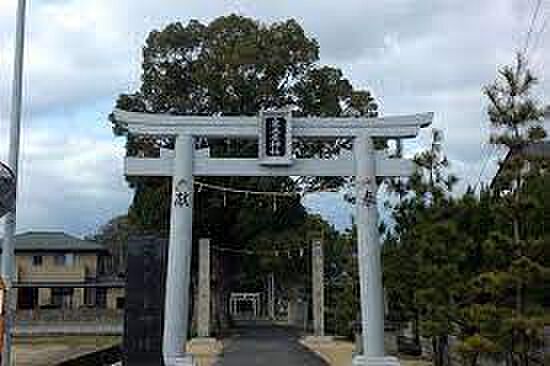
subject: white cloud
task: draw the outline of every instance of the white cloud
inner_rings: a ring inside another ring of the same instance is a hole
[[[89,233],[115,215],[123,213],[127,208],[130,201],[130,193],[123,176],[122,160],[124,149],[122,142],[107,138],[100,140],[94,137],[78,136],[56,132],[46,129],[26,129],[22,152],[23,160],[21,166],[19,224],[20,229],[63,229],[78,233]]]
[[[513,52],[523,45],[534,1],[516,0],[465,1],[439,0],[389,0],[381,2],[368,2],[361,0],[321,1],[314,0],[294,1],[219,0],[209,1],[160,0],[151,2],[97,0],[93,1],[65,0],[28,2],[28,19],[25,81],[21,224],[30,227],[67,225],[78,231],[90,229],[102,214],[105,221],[112,212],[103,210],[111,204],[118,213],[129,201],[129,195],[122,177],[120,155],[122,146],[113,142],[105,118],[117,94],[135,89],[139,83],[141,47],[149,31],[177,20],[185,22],[192,18],[208,21],[220,15],[235,12],[269,21],[295,17],[320,44],[322,61],[342,67],[355,85],[371,89],[380,100],[384,114],[436,111],[436,127],[444,129],[447,140],[446,147],[458,171],[475,181],[483,164],[482,149],[488,130],[482,86],[494,79],[498,65],[513,62]],[[7,152],[7,131],[12,67],[14,19],[16,0],[2,0],[0,4],[0,159],[5,159]],[[550,94],[550,78],[543,72],[550,54],[549,30],[541,37],[531,59],[541,79],[539,91],[542,100]],[[540,19],[550,16],[550,6],[544,4]],[[61,192],[66,199],[58,198],[53,192]],[[419,140],[425,144],[427,133]]]

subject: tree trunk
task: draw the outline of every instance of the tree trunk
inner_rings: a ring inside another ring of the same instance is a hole
[[[439,357],[438,346],[437,337],[433,336],[435,337],[432,337],[432,346],[433,358],[433,362],[434,366],[441,366]]]
[[[506,366],[514,366],[516,365],[513,351],[511,350],[506,353]],[[511,349],[514,349],[515,341],[514,329],[513,331],[512,329]]]
[[[445,366],[450,366],[451,362],[449,346],[449,339],[448,335],[445,335],[440,337],[440,349],[442,357],[442,365]]]
[[[436,336],[432,337],[432,345],[434,354],[433,358],[434,366],[448,366],[450,365],[449,340],[447,334],[442,336]]]
[[[516,254],[517,258],[520,258],[522,254],[521,252],[520,245],[519,221],[517,217],[514,217],[513,221],[514,243],[516,247]],[[516,310],[519,315],[523,314],[523,298],[522,293],[523,293],[521,280],[518,280],[518,282],[516,285]]]
[[[518,316],[522,316],[525,311],[525,287],[522,281],[522,279],[518,279],[516,286],[516,292],[515,296],[516,304],[515,303],[516,311]],[[514,242],[516,246],[516,253],[517,258],[521,258],[523,254],[521,248],[520,227],[520,223],[519,218],[515,215],[513,222],[513,226]],[[529,362],[527,354],[525,351],[521,351],[514,363],[523,366],[528,366]],[[517,338],[514,341],[519,343],[522,349],[525,349],[526,345],[526,341],[525,336],[522,332],[518,332],[514,338]]]
[[[416,346],[421,349],[420,335],[419,328],[419,314],[418,310],[415,309],[414,313],[413,326],[413,334],[415,345]]]

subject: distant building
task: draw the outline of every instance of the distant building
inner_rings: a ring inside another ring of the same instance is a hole
[[[28,232],[15,236],[17,303],[18,310],[34,310],[42,308],[77,309],[83,307],[93,307],[115,309],[124,307],[124,291],[120,283],[113,287],[109,287],[109,281],[104,272],[104,264],[109,254],[104,246],[95,242],[80,239],[62,232]]]
[[[545,140],[525,146],[522,150],[514,154],[525,154],[525,155],[537,158],[550,159],[550,135]],[[507,165],[507,163],[513,156],[511,151],[508,152],[501,163],[497,172],[491,183],[491,187],[494,188],[497,181],[500,176]],[[550,106],[547,107],[545,112],[543,125],[545,128],[547,133],[550,134]],[[527,169],[531,169],[528,166]]]

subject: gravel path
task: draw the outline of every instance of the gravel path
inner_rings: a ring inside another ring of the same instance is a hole
[[[285,328],[266,325],[241,325],[236,330],[236,334],[224,342],[225,346],[221,356],[215,366],[254,366],[258,365],[265,366],[329,366],[322,359],[299,343],[299,335],[295,332],[289,330]]]

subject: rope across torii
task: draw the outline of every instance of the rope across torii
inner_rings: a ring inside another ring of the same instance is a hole
[[[374,150],[373,137],[381,137],[403,139],[416,137],[421,129],[430,125],[433,118],[432,113],[376,118],[293,118],[290,111],[284,110],[260,113],[257,117],[191,116],[139,113],[115,110],[113,114],[116,121],[126,126],[129,133],[140,135],[174,136],[175,140],[174,152],[157,158],[143,158],[127,157],[125,161],[125,174],[132,176],[170,176],[173,180],[169,253],[166,286],[164,335],[163,340],[163,354],[167,366],[193,364],[192,357],[184,352],[188,327],[190,265],[192,241],[193,176],[356,176],[356,216],[360,278],[361,308],[364,355],[358,356],[353,361],[354,365],[384,366],[400,364],[397,359],[384,355],[384,315],[380,243],[378,230],[377,189],[376,177],[391,177],[409,176],[415,167],[411,161],[404,159],[393,159]],[[251,159],[232,158],[220,159],[195,153],[194,142],[195,137],[257,137],[259,141],[259,157]],[[353,155],[334,160],[312,159],[295,159],[292,150],[292,137],[344,137],[353,139]]]

